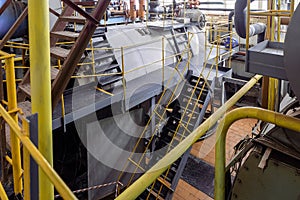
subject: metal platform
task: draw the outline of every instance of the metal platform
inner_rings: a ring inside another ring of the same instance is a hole
[[[275,42],[271,42],[267,40],[266,40],[262,42],[249,49],[247,54],[246,67],[246,71],[276,78],[285,80],[289,80],[287,78],[286,71],[284,66],[284,62],[283,43]]]

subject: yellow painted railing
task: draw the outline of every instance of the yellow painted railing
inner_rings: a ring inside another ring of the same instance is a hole
[[[193,144],[208,130],[222,117],[223,117],[227,110],[233,106],[236,102],[260,80],[262,76],[256,75],[247,83],[221,107],[207,119],[195,130],[166,155],[129,187],[119,195],[116,199],[120,200],[123,199],[125,200],[130,199],[135,199],[157,178],[174,162]]]
[[[226,114],[224,118],[220,122],[218,126],[216,134],[217,140],[215,152],[215,194],[214,196],[216,200],[225,200],[225,147],[226,135],[229,128],[234,122],[240,119],[247,118],[253,118],[274,124],[281,127],[300,132],[300,119],[278,113],[272,111],[259,108],[249,107],[245,107],[241,108],[235,109]]]
[[[5,59],[5,66],[7,82],[8,94],[8,111],[0,104],[0,115],[10,127],[11,146],[12,156],[11,162],[13,169],[14,186],[14,190],[15,194],[22,194],[23,190],[22,178],[24,181],[24,199],[30,199],[30,176],[29,174],[30,168],[29,164],[31,155],[38,165],[42,170],[46,176],[54,185],[57,190],[64,199],[76,199],[75,195],[74,195],[48,162],[42,155],[40,152],[30,140],[29,137],[29,125],[27,120],[23,120],[22,122],[23,127],[21,128],[18,123],[18,114],[19,110],[17,107],[16,90],[14,68],[14,55],[11,55],[4,52],[0,51],[0,60]],[[7,196],[1,182],[0,187],[0,195],[1,199],[7,199]],[[23,166],[24,170],[21,169],[20,142],[22,143],[23,147],[23,162],[24,160]]]

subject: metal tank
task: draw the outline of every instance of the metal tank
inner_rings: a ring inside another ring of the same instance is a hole
[[[25,1],[12,1],[2,14],[0,16],[0,28],[1,26],[0,33],[0,39],[2,39],[8,31],[13,25],[20,15],[23,12],[27,5],[27,1],[23,0]],[[28,34],[28,24],[27,17],[21,24],[14,34],[11,38],[16,38],[21,37]],[[49,0],[49,7],[55,11],[59,13],[61,13],[62,8],[61,7],[61,1],[59,0]],[[49,15],[50,19],[50,29],[51,29],[57,19],[58,18],[52,13]],[[0,8],[7,1],[5,0],[0,0]]]

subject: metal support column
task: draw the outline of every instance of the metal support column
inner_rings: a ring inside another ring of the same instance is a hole
[[[31,70],[30,75],[31,83],[32,105],[32,113],[38,113],[38,134],[39,132],[38,140],[38,144],[40,152],[44,156],[51,166],[53,165],[52,144],[52,119],[51,96],[50,62],[50,46],[49,23],[49,6],[47,0],[28,0],[29,35],[30,55],[30,66]],[[52,184],[43,171],[39,167],[39,199],[54,199],[54,189]]]

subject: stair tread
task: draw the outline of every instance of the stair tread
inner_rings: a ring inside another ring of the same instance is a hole
[[[98,82],[102,87],[116,82],[120,80],[122,80],[122,76],[120,75],[110,75],[112,76],[107,76],[99,78],[98,81]]]
[[[182,94],[183,97],[188,98],[187,100],[191,99],[192,100],[197,102],[198,103],[203,104],[203,101],[201,99],[197,99],[192,97],[188,95]]]
[[[84,17],[80,16],[60,16],[59,18],[64,21],[70,22],[81,23],[85,23],[86,19]]]
[[[119,67],[119,64],[104,64],[106,65],[101,65],[96,67],[96,72],[97,74],[107,72],[111,70],[116,69]]]
[[[54,37],[65,39],[70,40],[74,40],[78,38],[79,37],[79,33],[68,31],[53,31],[55,32],[51,32],[51,36]]]
[[[31,90],[30,83],[24,83],[26,84],[21,84],[18,86],[26,95],[31,96]]]
[[[56,77],[59,71],[57,68],[55,68],[51,67],[51,80],[54,80]]]
[[[158,199],[160,200],[164,200],[165,199],[161,197],[161,196],[151,189],[148,189],[149,192]]]
[[[67,57],[70,51],[69,49],[65,49],[60,47],[52,47],[51,46],[50,51],[51,56],[56,57],[54,58],[65,60]]]
[[[20,108],[24,114],[26,116],[30,116],[31,114],[31,102],[27,101],[23,101],[25,102],[19,102],[18,104],[18,108]]]
[[[106,53],[99,56],[95,55],[95,56],[94,60],[97,61],[101,60],[105,58],[108,58],[114,56],[114,53],[110,52],[112,53]]]

